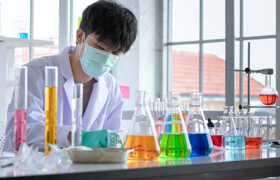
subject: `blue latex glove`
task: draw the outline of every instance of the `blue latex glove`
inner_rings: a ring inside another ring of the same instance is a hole
[[[108,136],[108,131],[106,130],[100,130],[96,131],[83,131],[82,134],[82,145],[85,146],[92,148],[107,148]]]

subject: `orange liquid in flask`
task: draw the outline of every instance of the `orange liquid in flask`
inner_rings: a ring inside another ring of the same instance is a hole
[[[134,135],[128,135],[127,138],[124,148],[130,149],[128,148],[134,148],[134,151],[130,153],[129,158],[129,160],[140,160],[147,159],[145,160],[153,159],[157,159],[160,155],[161,152],[159,147],[156,147],[155,139],[154,136],[144,136],[138,135],[140,136]]]
[[[271,105],[277,102],[278,98],[278,95],[274,94],[260,94],[259,97],[260,101],[264,104],[267,105]]]

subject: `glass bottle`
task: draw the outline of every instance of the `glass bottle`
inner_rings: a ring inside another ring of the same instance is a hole
[[[277,90],[272,87],[271,86],[271,75],[266,75],[266,83],[264,88],[260,91],[259,98],[261,102],[265,105],[271,105],[276,103],[278,99],[278,94]]]
[[[157,135],[154,122],[148,105],[147,92],[138,90],[136,93],[136,107],[133,116],[131,124],[129,129],[128,134],[124,148],[134,148],[134,151],[130,153],[129,158],[129,160],[143,160],[156,159],[160,156],[161,150],[158,142]]]
[[[207,124],[211,137],[212,141],[214,146],[221,147],[222,147],[222,138],[221,131],[220,127],[215,125],[211,120],[212,119],[208,118],[208,122]]]
[[[83,84],[81,83],[77,83],[79,84],[73,84],[73,89],[72,108],[72,132],[71,136],[72,142],[71,140],[71,145],[76,147],[77,146],[81,146],[82,144],[82,122],[83,104]]]
[[[14,154],[17,155],[17,153],[22,143],[26,141],[26,119],[27,99],[27,67],[17,67],[15,76],[16,80],[15,92],[14,117]]]
[[[186,122],[187,130],[189,134],[189,138],[192,146],[192,152],[191,156],[206,156],[210,154],[213,150],[213,145],[209,132],[205,118],[202,107],[202,97],[203,97],[202,93],[192,93],[191,96],[190,103],[190,107],[187,118]]]
[[[45,69],[45,143],[56,144],[57,136],[57,109],[57,84],[58,80],[57,67],[55,66],[46,66]],[[45,152],[47,156],[49,152],[47,147]]]
[[[167,95],[168,96],[167,111],[161,128],[161,132],[159,138],[161,148],[162,152],[161,157],[186,157],[190,155],[192,150],[187,131],[185,126],[184,119],[181,112],[180,103],[180,93],[178,92],[168,92]],[[177,114],[179,114],[179,122],[177,119]],[[177,130],[179,129],[180,131]]]

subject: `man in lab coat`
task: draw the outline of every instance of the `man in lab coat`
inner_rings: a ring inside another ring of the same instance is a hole
[[[119,129],[123,103],[119,87],[115,79],[108,71],[113,69],[119,60],[120,56],[128,51],[135,40],[137,33],[137,21],[132,12],[118,4],[106,1],[99,1],[89,6],[84,10],[80,26],[76,33],[76,47],[66,47],[58,55],[42,57],[31,61],[24,66],[28,66],[28,108],[26,112],[26,116],[27,122],[26,126],[27,134],[27,143],[32,144],[38,142],[44,142],[45,119],[44,104],[45,66],[58,66],[57,107],[57,145],[60,147],[69,147],[71,140],[71,103],[73,92],[72,88],[74,83],[83,83],[84,87],[83,91],[84,95],[83,100],[83,115],[82,126],[83,130],[92,131],[106,129],[110,129],[114,130]],[[13,151],[14,141],[14,95],[8,107],[7,115],[8,119],[6,130],[6,139],[3,151]]]

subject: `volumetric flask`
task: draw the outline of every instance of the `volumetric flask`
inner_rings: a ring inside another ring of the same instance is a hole
[[[271,86],[271,75],[266,75],[266,86],[260,91],[259,98],[261,102],[265,105],[271,105],[276,103],[278,99],[278,94],[277,90],[272,87]]]
[[[124,148],[134,148],[134,151],[130,153],[129,158],[131,160],[142,160],[157,159],[160,155],[161,152],[157,137],[157,135],[154,122],[149,108],[148,103],[147,92],[138,90],[136,93],[136,106],[128,133],[126,141]]]
[[[202,93],[192,93],[190,98],[190,107],[187,118],[186,122],[187,130],[189,134],[189,138],[191,143],[192,148],[192,152],[191,156],[206,156],[210,154],[213,150],[213,145],[205,118],[202,107],[203,106],[202,101],[202,97],[203,97]]]
[[[72,108],[72,130],[71,145],[74,146],[81,146],[82,144],[82,125],[83,101],[83,83],[73,84],[73,89]]]
[[[45,143],[56,144],[57,136],[57,109],[57,86],[58,76],[57,67],[55,66],[46,66],[45,69]],[[46,155],[48,155],[48,148],[46,148]]]
[[[246,120],[246,149],[256,149],[261,147],[262,145],[262,117],[260,116],[245,116],[244,120]]]
[[[22,143],[26,141],[26,119],[27,99],[27,67],[17,67],[15,76],[16,82],[15,90],[14,119],[14,151],[15,155],[16,155]]]
[[[184,119],[181,112],[180,103],[180,93],[178,92],[168,92],[167,94],[168,98],[167,107],[167,111],[161,128],[161,132],[159,138],[161,148],[162,152],[161,157],[186,157],[190,155],[192,150],[187,131],[185,126]],[[178,115],[181,118],[177,119]]]

